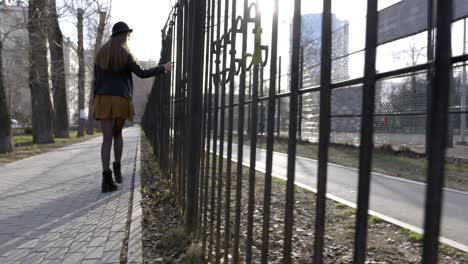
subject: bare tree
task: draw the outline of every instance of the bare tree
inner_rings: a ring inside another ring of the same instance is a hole
[[[30,47],[29,51],[30,67],[30,85],[32,104],[32,120],[33,142],[41,144],[50,143],[54,143],[53,130],[53,114],[52,103],[50,97],[48,62],[47,54],[48,50],[47,45],[47,0],[29,0],[29,19],[28,23],[29,41]]]
[[[102,6],[99,0],[64,0],[65,6],[69,13],[76,17],[77,24],[76,22],[78,37],[78,58],[79,62],[78,79],[78,108],[80,113],[78,125],[78,137],[84,136],[85,130],[85,85],[85,72],[84,41],[84,25],[85,21],[92,17],[96,15]]]
[[[62,138],[69,138],[69,133],[68,110],[67,104],[66,87],[64,63],[63,36],[59,24],[56,4],[56,0],[49,0],[48,13],[49,11],[49,27],[48,25],[49,48],[51,59],[51,72],[53,92],[54,110],[54,131],[55,137]]]
[[[96,33],[96,39],[94,47],[94,59],[99,49],[102,45],[104,32],[106,25],[106,21],[108,17],[107,12],[103,11],[102,10],[100,6],[98,4],[99,21]],[[94,101],[94,67],[91,72],[93,73],[93,80],[91,86],[89,97],[88,105],[88,109],[92,109]],[[94,123],[92,119],[91,121],[90,115],[91,117],[91,113],[89,113],[88,117],[87,130],[87,134],[92,135],[94,132]]]
[[[4,66],[6,62],[4,60],[4,52],[6,48],[6,42],[8,41],[12,42],[12,35],[19,30],[24,30],[26,27],[27,15],[23,5],[18,5],[13,8],[21,8],[21,15],[17,16],[13,15],[6,15],[11,13],[8,12],[0,17],[0,153],[10,152],[14,150],[14,146],[12,142],[13,138],[13,135],[11,127],[11,114],[10,110],[11,100],[11,89],[8,88],[5,82],[5,70]]]
[[[0,153],[4,153],[13,151],[12,137],[11,124],[10,114],[9,109],[7,105],[7,100],[5,91],[5,87],[3,79],[3,56],[1,51],[3,50],[3,40],[0,40]],[[0,38],[3,39],[1,35]]]
[[[83,32],[84,9],[78,7],[77,12],[77,19],[78,41],[78,59],[79,63],[78,78],[78,88],[79,92],[78,97],[78,107],[80,114],[78,126],[78,132],[77,137],[83,137],[85,133],[84,134],[85,126],[84,114],[85,94],[85,72],[84,55]]]

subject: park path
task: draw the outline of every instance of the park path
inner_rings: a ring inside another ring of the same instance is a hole
[[[425,203],[425,184],[376,173],[372,174],[370,201],[370,213],[390,222],[417,232],[422,232]],[[443,214],[441,228],[442,241],[461,250],[468,252],[468,193],[445,189],[444,193]],[[327,197],[354,207],[357,201],[358,171],[353,168],[332,164],[328,164]],[[296,165],[295,184],[315,192],[317,180],[317,161],[297,156]],[[274,152],[272,173],[274,177],[286,179],[287,167],[287,155],[282,153]],[[257,148],[256,155],[256,170],[265,173],[266,153],[264,149]],[[250,146],[243,146],[243,164],[248,167],[250,163]],[[238,144],[233,144],[233,151],[232,160],[237,161]],[[227,144],[225,141],[224,150],[224,158],[227,154]]]
[[[116,192],[103,194],[100,189],[101,179],[100,145],[103,137],[101,137],[5,165],[0,168],[0,264],[19,263],[23,264],[74,263],[119,263],[129,215],[130,201],[134,205],[132,218],[139,220],[138,191],[134,199],[131,183],[136,180],[136,187],[140,181],[139,176],[138,149],[140,133],[140,127],[133,127],[124,130],[124,150],[122,162],[122,170],[124,181]],[[141,263],[141,240],[136,239],[129,244],[129,263]],[[130,223],[135,232],[130,234],[132,240],[139,237],[138,220]]]

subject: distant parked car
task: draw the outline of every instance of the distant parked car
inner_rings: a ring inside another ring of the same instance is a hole
[[[21,128],[21,127],[19,123],[16,119],[11,119],[11,128]]]

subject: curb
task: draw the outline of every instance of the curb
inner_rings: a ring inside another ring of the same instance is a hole
[[[141,177],[140,173],[141,169],[141,145],[140,134],[138,138],[137,152],[135,164],[135,169],[133,189],[133,199],[132,210],[131,214],[129,236],[128,242],[127,263],[130,264],[139,264],[143,263],[142,246],[142,218],[141,195]]]
[[[374,216],[378,217],[383,220],[395,225],[405,228],[420,234],[424,234],[422,229],[383,214],[372,210],[368,210],[368,214]],[[464,252],[468,252],[468,246],[442,236],[439,236],[439,241],[452,247]],[[326,196],[329,199],[346,205],[352,208],[357,209],[357,205],[354,203],[334,195],[327,193]],[[294,185],[315,193],[317,193],[317,189],[302,183],[295,181]],[[272,176],[278,179],[282,180],[287,181],[287,178],[272,172]],[[255,170],[262,173],[267,173],[264,169],[259,168],[255,168]],[[250,164],[247,162],[242,162],[243,166],[250,167]],[[230,158],[234,162],[238,162],[236,158]],[[227,159],[227,155],[223,155],[223,158]],[[220,156],[217,153],[216,156]]]

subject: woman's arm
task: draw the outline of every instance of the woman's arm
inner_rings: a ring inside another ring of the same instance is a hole
[[[167,71],[165,65],[162,65],[148,69],[142,69],[139,63],[131,56],[130,56],[128,60],[127,65],[130,71],[136,74],[138,77],[143,78],[147,78],[152,77],[163,74]]]

